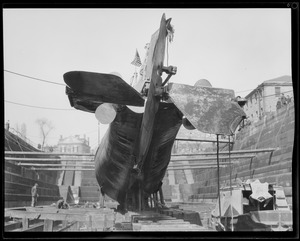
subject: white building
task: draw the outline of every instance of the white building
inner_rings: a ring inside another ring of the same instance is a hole
[[[85,136],[82,138],[78,135],[74,135],[76,136],[71,136],[63,138],[62,135],[60,138],[58,143],[56,147],[56,151],[58,152],[75,153],[90,153],[91,149],[90,151],[89,141]]]
[[[270,112],[276,111],[276,107],[278,99],[280,98],[283,93],[285,97],[293,97],[293,87],[292,80],[291,76],[284,75],[280,77],[268,80],[265,81],[247,95],[245,98],[247,101],[244,107],[245,112],[250,121],[255,122],[262,118],[266,114]]]

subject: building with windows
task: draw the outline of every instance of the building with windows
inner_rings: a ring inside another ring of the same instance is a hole
[[[86,139],[86,136],[81,137],[78,135],[74,135],[76,136],[71,136],[63,138],[63,136],[60,136],[60,138],[56,147],[55,146],[55,151],[64,153],[90,153],[91,151],[91,149],[89,145],[89,139]]]
[[[247,95],[245,98],[247,101],[244,106],[244,110],[248,118],[251,122],[255,122],[259,120],[266,114],[271,112],[276,111],[276,106],[278,101],[281,97],[283,95],[288,98],[293,98],[293,87],[292,80],[291,76],[284,75],[280,77],[268,80],[265,81]]]

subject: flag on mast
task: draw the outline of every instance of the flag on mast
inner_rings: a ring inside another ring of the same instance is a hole
[[[140,57],[137,50],[136,49],[136,53],[134,59],[131,63],[132,64],[138,67],[140,67],[142,65]]]

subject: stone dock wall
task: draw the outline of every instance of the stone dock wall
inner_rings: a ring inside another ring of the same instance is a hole
[[[35,171],[16,165],[13,163],[6,161],[4,167],[4,207],[7,208],[25,206],[31,206],[31,189],[35,183],[38,183],[38,192],[39,196],[37,204],[38,206],[43,205],[49,205],[55,202],[59,199],[60,195],[59,188],[56,184],[56,179],[54,175],[49,175],[45,172],[38,175]]]
[[[271,148],[276,148],[273,153],[269,152],[259,153],[253,158],[235,160],[235,163],[231,169],[228,167],[220,167],[220,187],[230,184],[230,171],[232,184],[238,179],[245,181],[248,179],[258,179],[262,182],[275,183],[278,185],[283,186],[288,203],[292,206],[292,175],[293,171],[292,167],[293,161],[293,153],[295,129],[295,120],[294,105],[293,103],[283,107],[275,112],[270,113],[257,122],[249,124],[236,133],[234,141],[233,150],[247,150]],[[186,174],[183,170],[175,171],[171,182],[168,173],[164,179],[163,189],[165,193],[165,199],[172,201],[188,201],[195,202],[216,201],[218,190],[218,177],[217,168],[212,169],[193,169],[192,172],[194,183],[189,184],[187,180]],[[227,148],[222,146],[223,151],[228,150],[228,145]],[[216,151],[215,143],[214,150]]]

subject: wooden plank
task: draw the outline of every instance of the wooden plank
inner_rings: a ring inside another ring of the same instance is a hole
[[[194,139],[180,138],[176,138],[175,141],[182,141],[197,142],[217,142],[217,140],[215,139]],[[229,143],[229,141],[225,140],[219,140],[219,143]],[[232,141],[230,141],[230,143],[235,143]]]
[[[79,156],[94,157],[94,154],[86,153],[63,153],[59,152],[55,153],[41,152],[27,152],[9,151],[5,151],[5,155],[16,155],[14,154],[21,155],[35,155],[54,156]],[[235,151],[231,151],[231,154],[241,154],[252,153],[269,152],[277,150],[274,148],[262,148],[262,149],[242,150]],[[216,152],[209,152],[205,153],[193,153],[189,155],[216,155]],[[219,152],[220,156],[222,154],[228,154],[228,152]],[[172,156],[180,156],[184,154],[182,154],[172,154]],[[63,160],[69,160],[69,159],[59,159],[60,161]],[[58,158],[50,158],[55,160]],[[75,161],[77,160],[71,159],[70,160]]]
[[[95,166],[94,163],[81,164],[77,165],[79,164],[56,164],[48,163],[50,164],[38,163],[24,163],[20,162],[16,164],[19,166],[31,166],[48,167],[70,167],[74,168],[79,167],[93,167]]]
[[[167,225],[163,224],[165,225],[142,225],[140,231],[185,231],[198,230],[196,231],[204,230],[204,228],[200,226],[193,226],[190,224],[180,224],[176,225],[172,224],[171,225]]]
[[[180,157],[171,157],[171,158],[170,162],[172,163],[173,162],[190,161],[194,162],[199,161],[216,160],[216,157],[207,157],[189,156],[182,156]],[[256,156],[254,155],[240,155],[236,156],[232,155],[228,155],[224,156],[219,156],[219,159],[243,159],[252,158]]]
[[[45,219],[44,222],[44,227],[43,231],[45,231],[52,232],[53,230],[53,220]]]
[[[186,167],[201,166],[211,165],[212,166],[217,165],[217,163],[213,162],[203,162],[205,163],[199,162],[201,163],[175,163],[175,164],[173,163],[168,166],[169,168],[178,167]],[[220,165],[230,165],[234,163],[232,162],[224,162],[220,163]]]
[[[63,220],[62,224],[62,228],[66,228],[68,225],[68,221],[67,220]],[[74,220],[74,222],[75,222],[75,221]]]
[[[167,169],[168,171],[173,170],[184,170],[199,169],[213,169],[218,167],[216,166],[196,166],[194,167],[183,167],[169,168]]]
[[[62,228],[57,230],[57,232],[68,231],[75,231],[77,227],[78,222],[76,221],[74,221],[70,223],[66,222],[68,221],[63,221],[63,225]]]
[[[48,219],[51,220],[59,220],[78,221],[82,221],[84,222],[89,221],[89,216],[77,213],[73,214],[71,213],[67,214],[59,213],[33,212],[28,212],[16,210],[11,210],[9,211],[5,211],[5,216],[9,216],[17,218],[39,219],[42,220]],[[96,216],[98,220],[105,220],[106,214],[95,214],[92,216]]]
[[[52,161],[62,162],[69,161],[80,162],[87,162],[89,161],[93,163],[94,159],[93,158],[87,159],[68,159],[50,158],[33,158],[15,157],[9,157],[5,156],[5,160],[12,161],[32,161],[40,161],[45,162],[49,161],[54,162]]]
[[[92,216],[90,215],[88,215],[88,229],[92,231],[93,227]]]
[[[43,231],[44,227],[44,223],[38,223],[34,224],[27,229],[25,230],[22,231],[24,232],[38,232]]]
[[[10,151],[5,151],[5,154],[14,155],[14,154],[21,155],[37,155],[54,156],[94,156],[94,154],[90,153],[75,153],[57,152],[28,152]]]
[[[13,230],[22,228],[22,222],[18,221],[9,221],[11,222],[6,222],[5,225],[4,229],[5,233],[7,231],[13,231]]]
[[[95,171],[95,168],[45,168],[47,167],[43,168],[37,168],[33,167],[30,169],[37,171]]]
[[[274,148],[266,148],[264,149],[260,149],[246,150],[242,150],[230,151],[231,156],[232,155],[237,154],[245,154],[256,153],[271,152],[277,150]],[[217,152],[203,152],[201,153],[182,154],[172,154],[172,157],[179,156],[194,156],[211,155],[217,155]],[[224,152],[219,152],[219,155],[224,155],[222,154],[228,155],[228,151],[222,151]]]
[[[28,229],[29,225],[29,221],[28,218],[24,217],[22,219],[22,226],[23,230],[24,230]]]

